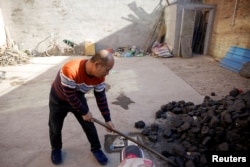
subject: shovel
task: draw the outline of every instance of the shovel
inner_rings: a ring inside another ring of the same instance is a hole
[[[93,121],[98,124],[118,134],[133,142],[137,144],[143,148],[153,153],[158,156],[162,159],[171,164],[174,166],[177,166],[177,164],[173,161],[167,158],[161,154],[152,149],[145,145],[144,145],[131,137],[130,137],[123,133],[115,129],[112,129],[104,123],[99,120],[95,118],[93,118]]]

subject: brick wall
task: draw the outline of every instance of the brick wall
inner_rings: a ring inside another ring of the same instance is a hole
[[[206,5],[207,4],[217,4],[217,6],[214,25],[213,30],[211,43],[209,51],[209,54],[213,57],[218,60],[224,57],[231,46],[236,46],[246,48],[250,48],[250,16],[249,12],[250,6],[250,0],[224,0],[220,1],[216,0],[205,0]],[[236,9],[235,16],[234,15],[234,10],[236,2],[239,2],[236,4],[238,4]]]

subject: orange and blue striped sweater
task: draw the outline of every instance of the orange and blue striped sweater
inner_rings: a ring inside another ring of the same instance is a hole
[[[51,93],[62,101],[69,103],[74,109],[80,112],[84,115],[89,111],[88,105],[85,101],[81,101],[79,97],[88,92],[89,90],[94,89],[94,94],[96,98],[97,105],[103,116],[106,122],[111,121],[109,109],[105,92],[105,78],[97,78],[92,76],[88,76],[85,70],[85,64],[87,61],[87,59],[74,59],[76,60],[71,60],[65,64],[63,66],[58,73],[53,83],[52,82]]]

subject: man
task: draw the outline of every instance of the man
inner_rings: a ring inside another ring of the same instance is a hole
[[[49,123],[50,141],[52,150],[51,155],[51,159],[54,164],[58,164],[62,163],[61,148],[62,150],[62,137],[61,133],[64,119],[69,111],[72,112],[82,127],[86,135],[91,147],[90,149],[94,156],[101,165],[107,164],[108,160],[104,153],[103,153],[101,149],[101,145],[98,136],[97,131],[93,122],[93,118],[91,112],[90,112],[84,95],[90,90],[93,89],[97,104],[98,107],[107,125],[112,129],[114,129],[114,126],[111,120],[110,114],[105,92],[105,76],[108,75],[114,64],[114,57],[106,50],[102,50],[89,59],[81,59],[71,60],[65,64],[63,66],[58,73],[52,85],[50,93],[49,104],[50,112],[49,119]]]

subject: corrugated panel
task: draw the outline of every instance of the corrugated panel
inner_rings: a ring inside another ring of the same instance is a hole
[[[234,46],[233,45],[222,60],[221,58],[220,65],[223,67],[235,72],[239,72],[244,64],[248,62],[250,62],[250,49],[242,48]]]

